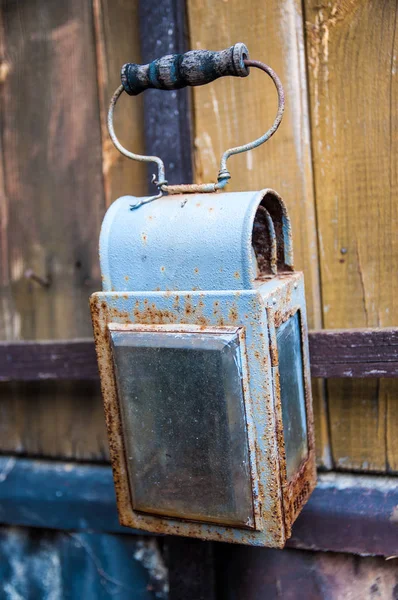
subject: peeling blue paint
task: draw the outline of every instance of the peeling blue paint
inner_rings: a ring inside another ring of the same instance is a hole
[[[0,598],[6,600],[101,600],[116,599],[151,600],[157,599],[166,600],[168,590],[166,572],[153,540],[114,535],[93,533],[79,533],[17,528],[0,528]]]

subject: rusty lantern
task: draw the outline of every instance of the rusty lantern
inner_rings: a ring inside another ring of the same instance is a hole
[[[276,130],[283,115],[283,89],[275,73],[264,64],[249,60],[246,46],[237,44],[222,52],[196,51],[164,57],[146,66],[127,64],[122,69],[122,83],[112,99],[108,121],[110,134],[116,146],[130,158],[154,162],[158,165],[157,195],[143,198],[123,196],[111,205],[102,224],[100,248],[103,291],[92,295],[91,307],[120,521],[123,525],[148,531],[264,546],[283,547],[295,519],[316,484],[307,326],[303,274],[294,271],[290,220],[280,195],[268,188],[258,192],[226,193],[222,191],[230,177],[226,164],[229,156],[255,147],[267,140]],[[226,151],[222,157],[217,183],[168,186],[161,159],[136,155],[122,148],[113,131],[113,110],[122,90],[133,96],[150,87],[174,89],[189,85],[201,85],[224,75],[247,76],[251,65],[267,72],[276,84],[279,100],[278,114],[272,128],[255,142]]]

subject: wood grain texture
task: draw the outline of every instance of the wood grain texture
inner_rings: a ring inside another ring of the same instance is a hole
[[[274,0],[264,3],[249,0],[243,3],[238,0],[215,2],[211,0],[192,0],[188,5],[191,45],[193,49],[202,48],[214,50],[226,47],[240,41],[248,46],[250,58],[265,61],[278,73],[285,88],[286,96],[286,109],[282,124],[274,137],[262,147],[244,154],[232,157],[228,164],[232,175],[227,191],[273,188],[285,199],[291,217],[294,240],[295,267],[305,272],[310,327],[318,328],[322,326],[320,299],[320,289],[311,157],[304,40],[304,28],[300,2],[296,0]],[[196,182],[215,182],[222,152],[230,147],[247,142],[258,137],[272,125],[277,109],[276,93],[270,78],[253,68],[249,77],[240,80],[226,78],[194,90],[195,150]],[[313,389],[318,465],[330,467],[327,416],[327,410],[321,382],[315,382]]]
[[[169,92],[158,90],[149,90],[144,95],[145,148],[146,154],[158,156],[164,161],[167,181],[171,184],[192,183],[191,107],[189,89]],[[159,57],[173,53],[183,53],[189,49],[187,35],[187,29],[185,3],[178,0],[154,0],[150,2],[139,0],[139,12],[140,34],[142,58],[144,62],[150,62]],[[148,168],[148,192],[153,194],[156,189],[151,181],[155,171],[153,163]]]
[[[1,195],[2,255],[0,333],[2,339],[63,338],[92,335],[88,301],[89,294],[101,286],[97,251],[99,230],[105,207],[101,170],[101,154],[93,23],[91,5],[78,0],[21,2],[5,0],[0,9],[4,32],[3,36],[0,131],[4,177],[4,188]],[[28,454],[102,459],[107,455],[103,413],[96,383],[77,388],[72,384],[49,384],[5,384],[1,386],[1,423],[0,450]],[[28,269],[51,284],[44,288],[26,276]],[[84,409],[79,409],[84,398]]]
[[[289,546],[298,548],[324,550],[357,554],[370,554],[388,556],[398,556],[398,520],[395,515],[398,498],[398,489],[396,477],[335,473],[319,474],[317,486],[293,527],[292,537],[288,541]]]
[[[307,24],[307,45],[311,106],[311,119],[321,270],[324,326],[328,328],[355,327],[387,327],[396,325],[398,310],[398,282],[396,275],[398,252],[397,221],[398,201],[398,105],[396,63],[398,53],[397,18],[397,4],[394,0],[362,2],[358,0],[321,4],[315,0],[305,0],[305,16]],[[396,419],[391,418],[396,409],[398,383],[358,382],[345,380],[328,383],[333,455],[336,464],[339,468],[381,471],[397,467]]]
[[[398,328],[386,328],[382,329],[325,330],[309,332],[311,372],[313,377],[336,378],[346,377],[363,378],[398,378]]]
[[[125,62],[141,62],[141,57],[139,35],[138,0],[92,0],[93,4],[96,43],[98,84],[102,143],[102,164],[105,194],[107,207],[119,197],[128,194],[141,196],[146,194],[146,166],[142,163],[130,160],[122,155],[114,146],[109,136],[106,124],[108,107],[113,93],[120,84],[120,69]],[[115,131],[121,143],[129,150],[136,153],[144,153],[144,143],[143,98],[130,98],[124,93],[116,107],[114,121]]]
[[[166,536],[163,545],[169,576],[169,583],[170,589],[168,600],[210,600],[216,600],[218,596],[216,588],[216,581],[215,544],[197,539],[185,538],[174,536]]]
[[[227,545],[218,545],[219,583],[224,598],[251,600],[265,599],[270,600],[358,600],[395,599],[397,595],[397,558],[387,561],[380,557],[361,557],[350,554],[306,552],[298,550],[286,549],[281,551],[272,549]]]
[[[83,340],[76,340],[25,342],[0,342],[0,382],[67,380],[98,381],[99,375],[93,339],[85,339]]]
[[[310,363],[312,376],[324,378],[378,378],[382,373],[384,377],[398,378],[398,328],[381,329],[325,330],[309,331]],[[97,381],[99,376],[93,339],[89,338],[77,340],[7,342],[0,342],[0,382],[66,380]],[[388,393],[388,382],[385,380],[386,393]]]
[[[160,156],[164,162],[167,180],[171,183],[192,182],[191,120],[190,97],[188,90],[171,91],[149,90],[144,93],[145,154]],[[163,546],[170,575],[170,587],[169,600],[182,600],[186,598],[213,600],[215,596],[214,576],[213,543],[170,536],[165,536]],[[184,53],[187,49],[185,3],[178,0],[139,0],[139,18],[142,58],[144,62],[149,62],[159,57],[173,53]],[[153,194],[154,186],[151,181],[155,166],[150,163],[148,170],[148,192]]]
[[[111,467],[107,465],[42,460],[0,456],[0,522],[7,525],[75,530],[91,530],[146,535],[143,531],[131,530],[120,525],[118,521]],[[395,477],[361,476],[348,474],[324,473],[319,475],[317,486],[293,527],[292,536],[288,542],[288,546],[310,550],[328,550],[359,554],[373,554],[387,557],[398,554],[398,523],[396,507],[398,503],[398,490]],[[179,568],[177,557],[170,556],[169,567],[174,570],[173,578],[179,576],[186,589],[189,584],[189,566],[198,586],[199,576],[205,572],[204,564],[186,564],[184,569]],[[189,540],[194,542],[193,553],[199,561],[206,559],[200,548],[210,544],[202,541],[173,537],[174,551],[179,540],[187,552]],[[213,575],[209,574],[209,581],[204,584],[203,590],[208,589],[204,600],[210,600],[211,596],[209,590]],[[192,559],[186,551],[187,562]],[[259,548],[255,551],[261,554],[264,550]],[[191,597],[187,591],[184,599]]]

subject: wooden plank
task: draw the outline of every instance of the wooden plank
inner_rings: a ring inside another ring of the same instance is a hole
[[[119,533],[128,533],[132,532],[119,524],[111,469],[107,466],[18,458],[14,456],[1,456],[0,461],[0,523],[4,524],[51,529],[70,530],[89,530]]]
[[[341,377],[355,378],[398,377],[398,328],[386,328],[382,329],[325,330],[310,333],[311,373],[313,377],[322,377],[326,378]]]
[[[106,600],[110,598],[146,600],[167,600],[167,574],[156,540],[102,533],[85,532],[81,533],[20,528],[11,528],[1,527],[0,532],[0,576],[3,600],[30,599],[63,599],[84,598],[84,600]]]
[[[398,555],[398,520],[397,509],[398,489],[396,477],[327,473],[319,474],[317,487],[294,525],[292,537],[287,544],[292,547],[354,553],[357,554]]]
[[[2,315],[12,315],[13,309],[13,301],[11,293],[10,280],[10,271],[9,250],[8,227],[10,208],[9,200],[6,194],[5,186],[4,163],[3,158],[0,162],[0,304],[0,337],[9,339],[13,337],[13,323],[11,319],[2,317]],[[4,98],[1,89],[8,76],[10,68],[10,64],[6,57],[4,23],[2,12],[0,8],[0,114],[4,115]],[[0,156],[3,157],[3,142],[2,135],[0,135]]]
[[[216,592],[215,551],[215,544],[197,539],[188,538],[184,538],[176,536],[167,536],[164,540],[163,546],[165,551],[169,577],[170,592],[168,600],[209,600],[213,600],[217,599]]]
[[[322,328],[318,253],[316,233],[312,167],[302,8],[299,0],[271,0],[264,3],[251,0],[243,3],[238,0],[215,2],[211,0],[193,0],[188,3],[189,27],[192,48],[223,49],[239,41],[247,43],[251,58],[265,61],[278,73],[285,88],[286,98],[286,109],[282,124],[275,136],[263,146],[250,152],[232,157],[229,163],[232,178],[228,186],[229,191],[261,189],[271,187],[280,193],[286,202],[291,217],[294,239],[296,268],[305,272],[310,328]],[[193,90],[194,107],[195,179],[199,182],[215,182],[221,155],[225,149],[255,139],[271,126],[277,110],[276,93],[271,81],[261,72],[254,69],[246,79],[226,78]],[[325,467],[331,467],[328,436],[327,407],[321,383],[317,382],[313,389],[318,465]]]
[[[397,20],[397,2],[359,1],[321,4],[316,0],[305,0],[305,16],[307,23],[307,45],[311,109],[311,120],[317,205],[317,216],[321,264],[324,327],[329,328],[356,327],[389,327],[396,324],[398,311],[398,284],[395,271],[398,254],[398,238],[396,234],[398,218],[398,139],[396,134],[398,114],[396,64],[398,38],[396,34]],[[378,382],[328,382],[333,455],[339,468],[382,471],[398,461],[396,435],[387,422],[386,411],[391,414],[398,392],[398,382],[390,383],[387,396]]]
[[[115,148],[108,134],[106,123],[108,106],[113,93],[120,84],[120,69],[125,62],[141,62],[141,54],[139,36],[138,0],[93,0],[93,4],[97,59],[97,67],[102,143],[102,164],[105,194],[107,206],[119,197],[128,194],[141,196],[146,194],[146,170],[144,164],[127,159]],[[115,130],[121,143],[132,152],[143,153],[144,146],[143,96],[131,98],[126,95],[118,102],[114,120]]]
[[[145,147],[146,154],[160,156],[165,163],[166,177],[169,183],[191,183],[192,177],[190,90],[184,89],[176,92],[168,92],[156,90],[147,90],[144,95]],[[215,596],[215,578],[213,554],[214,543],[191,539],[177,538],[167,536],[164,541],[166,560],[170,576],[170,587],[169,600],[184,600],[188,597],[192,600],[213,600]],[[141,52],[143,62],[147,63],[164,55],[175,53],[184,53],[187,49],[185,4],[176,0],[141,0],[139,4]],[[148,168],[149,183],[156,169],[151,164]],[[153,194],[156,188],[150,182],[147,193]]]
[[[119,526],[116,508],[111,466],[80,463],[71,463],[0,456],[0,524],[82,531],[87,530],[145,535],[147,534]],[[359,476],[331,473],[319,474],[318,485],[294,526],[289,546],[317,550],[330,550],[344,552],[389,556],[398,554],[398,518],[397,514],[398,492],[395,477]]]
[[[156,90],[149,90],[144,93],[145,151],[148,155],[160,156],[165,163],[166,177],[170,184],[192,183],[191,113],[190,100],[190,89],[168,92]],[[175,0],[153,0],[149,2],[141,0],[139,4],[141,52],[143,63],[148,63],[167,54],[182,53],[189,50],[186,29],[185,3]],[[149,183],[157,168],[153,165],[148,166]],[[152,194],[157,190],[150,182],[148,192]]]
[[[219,575],[218,582],[224,598],[251,600],[265,599],[270,600],[370,600],[396,598],[396,577],[397,567],[396,560],[387,561],[380,557],[363,557],[333,553],[302,552],[298,550],[286,549],[282,551],[271,549],[247,548],[239,546],[218,545],[218,554]]]
[[[92,335],[87,299],[91,292],[100,288],[100,276],[97,252],[99,230],[105,207],[101,170],[101,150],[92,13],[90,4],[74,0],[52,2],[7,0],[1,3],[0,11],[4,29],[2,70],[0,132],[4,173],[4,189],[1,196],[3,266],[1,286],[0,337],[10,340],[44,338],[52,339]],[[103,412],[96,386],[76,389],[72,383],[30,386],[23,384],[2,385],[0,451],[41,455],[104,459],[107,455]],[[79,405],[83,399],[80,393],[84,393],[84,409],[80,412]]]
[[[16,343],[0,342],[0,381],[30,381],[63,380],[98,380],[99,376],[94,346],[92,339],[79,340],[50,341],[42,342],[22,342]]]
[[[398,473],[398,434],[397,436],[398,426],[397,393],[396,382],[392,380],[384,379],[380,381],[379,394],[381,398],[383,398],[386,404],[386,444],[387,466],[387,472]]]
[[[309,331],[311,371],[313,377],[332,378],[377,378],[381,376],[394,378],[398,377],[398,328],[380,329],[332,330]],[[77,340],[6,342],[0,342],[0,382],[60,380],[75,380],[98,381],[98,370],[93,341],[91,338]]]

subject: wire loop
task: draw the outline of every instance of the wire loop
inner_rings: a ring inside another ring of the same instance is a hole
[[[277,74],[267,65],[261,62],[247,59],[244,63],[246,67],[255,67],[267,73],[272,80],[277,90],[278,96],[278,110],[273,124],[269,130],[260,137],[253,141],[246,144],[228,149],[222,155],[216,183],[168,185],[165,175],[165,169],[163,161],[158,156],[148,156],[133,153],[126,149],[119,141],[114,130],[113,120],[115,107],[118,100],[124,90],[123,85],[120,85],[114,93],[112,97],[108,112],[107,122],[109,134],[114,145],[123,155],[130,159],[142,162],[152,162],[157,164],[158,168],[158,172],[153,181],[158,188],[159,194],[148,201],[160,198],[163,192],[169,194],[214,192],[224,188],[228,182],[231,176],[227,168],[227,161],[233,155],[245,152],[258,147],[268,141],[277,130],[282,120],[285,106],[284,90],[281,82]],[[135,204],[133,208],[138,208]]]

